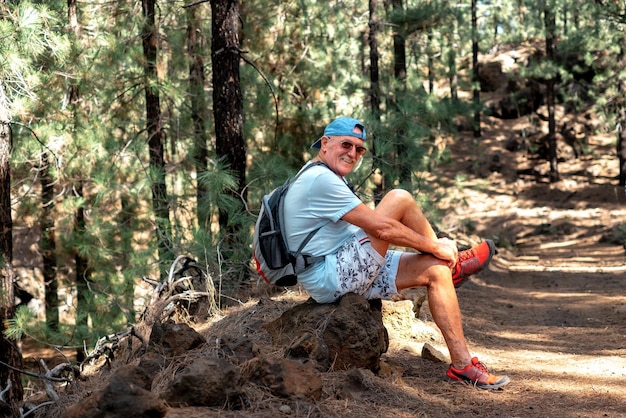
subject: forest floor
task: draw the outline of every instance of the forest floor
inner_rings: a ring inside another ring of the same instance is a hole
[[[531,159],[525,151],[509,152],[503,147],[516,122],[491,120],[480,139],[467,136],[450,145],[451,158],[430,181],[445,196],[436,203],[445,215],[441,220],[449,232],[472,230],[471,239],[494,238],[499,244],[498,252],[489,267],[458,289],[466,335],[471,351],[495,373],[509,375],[512,382],[501,391],[486,391],[444,381],[447,363],[438,363],[421,358],[422,345],[428,342],[447,356],[447,350],[429,315],[426,302],[419,317],[436,332],[426,341],[404,333],[390,332],[390,348],[382,358],[394,372],[388,377],[373,377],[353,399],[333,395],[333,391],[344,386],[350,372],[335,372],[324,375],[324,398],[315,405],[283,409],[291,401],[263,395],[242,411],[229,411],[212,408],[171,408],[166,417],[241,416],[381,417],[537,417],[626,417],[626,260],[624,247],[616,239],[626,225],[625,192],[616,185],[617,163],[611,137],[589,137],[589,154],[560,161],[559,168],[562,180],[552,185],[539,173],[546,172],[547,162]],[[220,326],[236,330],[240,319],[234,307],[223,311],[219,318]],[[307,298],[292,291],[272,296],[273,301],[283,298],[291,304]],[[196,324],[203,334],[212,324]],[[493,161],[499,161],[500,171],[491,171]],[[249,333],[242,321],[241,334]],[[25,353],[31,359],[39,354]]]
[[[546,176],[548,164],[540,159],[533,159],[526,151],[508,152],[505,145],[519,121],[486,120],[482,138],[475,139],[469,134],[450,145],[451,157],[429,180],[444,197],[435,204],[443,214],[442,222],[448,232],[476,241],[481,237],[495,239],[499,244],[498,253],[488,268],[458,289],[466,336],[472,352],[495,373],[509,375],[512,382],[501,391],[486,391],[448,382],[444,378],[448,365],[421,358],[422,345],[427,342],[446,355],[447,351],[424,303],[419,317],[436,332],[427,340],[390,330],[390,347],[383,359],[396,373],[364,384],[367,389],[350,400],[332,395],[332,389],[342,387],[349,374],[336,372],[326,376],[326,398],[303,415],[299,408],[292,416],[373,417],[602,417],[626,417],[626,253],[622,243],[626,219],[626,196],[617,183],[618,166],[612,138],[608,136],[588,137],[590,153],[574,159],[568,149],[561,148],[561,154],[569,157],[559,162],[560,182],[550,184]],[[243,414],[249,416],[282,416],[279,399],[274,407],[257,405]],[[201,416],[207,411],[197,408],[168,413],[169,418]],[[409,291],[406,297],[415,300],[421,295],[418,290],[413,296]],[[499,171],[491,171],[494,161],[498,162]],[[219,416],[241,416],[232,411]],[[283,296],[294,298],[292,292]]]
[[[471,350],[496,373],[509,375],[512,381],[502,392],[488,392],[452,385],[442,380],[447,365],[435,365],[411,357],[401,348],[386,355],[412,366],[410,376],[403,376],[406,385],[428,395],[428,402],[415,411],[431,417],[457,416],[552,417],[624,417],[626,413],[626,262],[624,247],[610,240],[619,236],[626,224],[625,192],[617,186],[618,165],[611,136],[589,137],[590,154],[559,162],[560,182],[551,185],[545,177],[518,175],[529,167],[544,173],[549,170],[546,162],[532,159],[523,151],[512,153],[502,147],[514,130],[516,121],[494,121],[478,140],[468,137],[451,145],[453,163],[442,167],[439,177],[441,185],[449,191],[447,200],[439,203],[440,208],[449,211],[448,226],[472,224],[477,235],[499,240],[500,248],[489,268],[458,289],[466,334]],[[496,154],[502,168],[500,172],[486,173]],[[465,181],[462,188],[453,187],[454,174],[464,174]],[[473,176],[466,173],[473,171],[483,175]]]

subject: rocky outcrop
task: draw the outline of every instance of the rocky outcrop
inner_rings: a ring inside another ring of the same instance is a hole
[[[323,371],[356,368],[365,368],[377,371],[379,367],[380,356],[388,349],[389,341],[387,330],[382,323],[381,300],[368,301],[362,297],[354,294],[348,294],[335,304],[318,304],[311,300],[287,311],[278,319],[269,323],[265,327],[276,344],[284,346],[285,357],[313,363],[317,369]]]
[[[146,348],[131,350],[132,334],[126,344],[121,344],[115,360],[108,363],[112,370],[103,387],[65,409],[63,416],[68,418],[99,417],[161,417],[166,415],[169,408],[193,406],[238,409],[246,403],[245,387],[251,384],[262,387],[275,397],[298,399],[313,402],[321,398],[323,391],[323,376],[325,372],[354,369],[377,373],[381,364],[381,356],[388,350],[389,338],[383,322],[382,302],[378,300],[371,301],[354,294],[349,294],[334,304],[318,304],[311,300],[287,309],[277,318],[270,319],[259,327],[271,336],[271,350],[260,351],[245,335],[231,335],[227,332],[210,342],[187,324],[170,321],[154,323]],[[99,375],[108,373],[105,366]],[[415,317],[409,308],[408,315]]]

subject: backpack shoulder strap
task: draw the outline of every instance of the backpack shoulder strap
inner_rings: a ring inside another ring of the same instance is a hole
[[[305,238],[298,248],[293,257],[298,257],[306,245],[321,228],[331,222],[328,219],[315,229],[310,232]],[[308,164],[303,167],[289,183],[288,187],[302,174],[308,169],[313,167],[322,165],[328,168],[328,167],[325,163],[320,161],[316,161]],[[281,231],[285,231],[284,226],[284,199],[281,199],[279,206],[279,211],[280,215],[279,219]],[[290,252],[287,242],[287,238],[283,232],[283,239],[286,247]],[[315,259],[319,258],[320,260],[325,257],[321,256],[319,257],[314,257]]]
[[[324,162],[320,161],[315,161],[317,162],[312,162],[308,164],[301,168],[299,172],[296,175],[293,180],[294,181],[302,174],[307,170],[310,168],[317,166],[324,166],[328,168],[330,170],[326,164]]]

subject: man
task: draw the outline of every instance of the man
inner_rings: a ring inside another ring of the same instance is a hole
[[[455,288],[489,263],[495,251],[494,243],[488,240],[471,249],[458,253],[454,240],[437,237],[431,226],[410,194],[403,190],[394,190],[388,193],[374,210],[363,204],[346,183],[344,177],[351,172],[365,152],[366,131],[364,125],[356,119],[341,117],[333,121],[325,128],[324,135],[311,146],[319,150],[317,156],[308,164],[317,163],[297,178],[285,197],[285,231],[290,248],[297,248],[311,230],[324,225],[304,249],[303,253],[325,258],[298,275],[298,280],[311,297],[320,303],[331,303],[350,291],[371,298],[386,298],[404,289],[426,286],[429,304],[433,318],[443,335],[451,357],[451,364],[446,374],[450,380],[463,382],[485,389],[499,389],[509,382],[508,376],[495,376],[468,351],[462,327],[461,315]],[[414,249],[418,252],[389,251],[389,245]]]

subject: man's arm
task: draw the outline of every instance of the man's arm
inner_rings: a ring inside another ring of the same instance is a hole
[[[362,203],[341,217],[343,220],[361,228],[367,233],[371,240],[374,248],[383,255],[389,244],[403,247],[412,248],[424,253],[429,253],[440,259],[452,262],[456,262],[456,248],[453,241],[432,239],[426,236],[422,235],[406,226],[398,220],[372,209]]]

